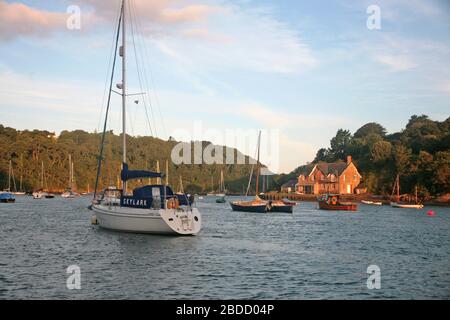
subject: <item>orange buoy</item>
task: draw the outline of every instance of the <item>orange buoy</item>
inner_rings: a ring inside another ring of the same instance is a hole
[[[433,210],[429,210],[428,212],[427,210],[427,215],[430,216],[435,216],[435,212]]]

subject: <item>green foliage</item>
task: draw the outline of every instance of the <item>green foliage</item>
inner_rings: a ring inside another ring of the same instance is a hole
[[[339,129],[330,142],[330,149],[323,148],[319,149],[313,162],[344,160],[350,154],[363,177],[363,181],[370,193],[391,194],[393,182],[397,174],[401,174],[401,188],[403,192],[413,192],[417,185],[421,196],[445,194],[450,192],[450,117],[442,122],[434,121],[423,115],[419,116],[413,115],[410,119],[405,129],[400,132],[387,135],[384,127],[377,123],[369,123],[362,126],[352,136],[348,130]],[[297,169],[287,175],[277,176],[277,187],[292,178],[298,176]]]
[[[8,164],[11,159],[17,186],[21,175],[23,179],[23,189],[29,191],[40,188],[41,163],[44,162],[46,187],[54,191],[62,191],[68,185],[69,177],[69,153],[74,163],[74,175],[75,187],[80,191],[93,190],[96,178],[97,164],[101,134],[82,131],[62,131],[58,138],[49,131],[20,131],[0,125],[0,189],[6,188],[8,184]],[[156,161],[160,161],[160,171],[165,171],[166,160],[169,160],[169,184],[176,189],[179,183],[179,177],[182,177],[186,192],[204,192],[212,190],[211,177],[215,178],[215,190],[220,177],[220,170],[224,171],[225,184],[229,192],[242,192],[243,186],[247,184],[251,165],[189,165],[185,164],[175,165],[170,160],[172,148],[176,145],[176,141],[165,141],[151,137],[135,137],[127,136],[127,156],[130,169],[143,169],[156,170]],[[106,133],[100,183],[100,187],[105,187],[109,185],[116,185],[120,175],[122,154],[121,149],[121,136],[115,135],[110,131]],[[129,184],[130,188],[150,181],[134,181]],[[203,141],[203,147],[211,143]],[[233,148],[233,153],[237,156],[238,151]],[[228,151],[224,147],[224,155]]]
[[[340,128],[337,132],[336,136],[331,139],[330,143],[331,149],[330,147],[329,153],[331,157],[329,160],[335,161],[340,159],[343,160],[345,159],[348,147],[350,143],[352,137],[350,131],[341,129]]]

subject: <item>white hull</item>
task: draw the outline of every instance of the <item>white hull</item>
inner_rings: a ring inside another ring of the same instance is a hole
[[[361,203],[369,205],[375,205],[382,206],[382,202],[375,202],[371,201],[361,200]]]
[[[77,193],[73,192],[63,192],[65,193],[61,194],[61,197],[66,198],[73,198],[81,196]]]
[[[201,230],[201,217],[197,209],[193,207],[191,211],[184,211],[173,209],[142,209],[94,204],[91,208],[95,213],[99,226],[106,229],[126,232],[173,235],[195,235]]]
[[[422,204],[400,204],[395,202],[391,202],[391,206],[395,208],[399,208],[416,209],[420,209],[424,207]]]
[[[32,197],[33,195],[33,199],[42,199],[46,197],[44,196],[48,194],[44,192],[33,192]]]

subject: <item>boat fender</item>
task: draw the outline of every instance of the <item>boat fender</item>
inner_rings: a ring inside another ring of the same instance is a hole
[[[175,198],[171,198],[173,199],[169,199],[167,205],[168,209],[178,209],[179,205],[179,200]]]
[[[94,225],[98,225],[98,221],[95,215],[92,215],[91,220],[91,224]]]

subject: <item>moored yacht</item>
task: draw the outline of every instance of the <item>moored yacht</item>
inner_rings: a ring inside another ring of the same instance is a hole
[[[91,221],[102,228],[119,231],[155,234],[178,235],[197,235],[201,228],[201,215],[197,208],[193,207],[192,199],[184,195],[175,194],[167,182],[140,186],[133,189],[131,193],[127,193],[127,182],[134,180],[148,178],[159,178],[158,182],[163,177],[163,173],[141,170],[130,170],[127,163],[126,122],[126,99],[127,95],[126,86],[126,17],[133,18],[133,15],[127,15],[127,1],[123,0],[117,30],[112,74],[111,78],[108,102],[103,131],[97,170],[97,176],[92,204],[88,207],[95,213]],[[101,194],[97,194],[101,169],[103,151],[113,78],[120,33],[122,42],[119,52],[122,62],[122,81],[117,87],[121,89],[122,103],[122,163],[121,178],[122,188],[115,191],[114,197],[107,196],[111,190],[106,190]]]

